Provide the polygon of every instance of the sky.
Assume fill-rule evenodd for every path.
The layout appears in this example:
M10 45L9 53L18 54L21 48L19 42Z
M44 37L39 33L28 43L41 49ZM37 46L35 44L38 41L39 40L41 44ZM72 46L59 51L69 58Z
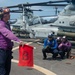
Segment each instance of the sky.
M0 7L3 7L17 5L23 3L23 4L28 2L31 3L43 2L52 1L56 1L54 0L0 0ZM39 12L40 11L36 12L38 11L34 12L34 15L42 16L51 15L55 15L55 11L54 13L55 9L55 7L45 6L44 7L40 6L41 7L33 7L31 8L38 9L43 9L45 11ZM17 13L13 13L15 14L11 14L11 18L14 19L15 17L15 19L19 17L21 15ZM60 12L61 10L63 9L59 7Z

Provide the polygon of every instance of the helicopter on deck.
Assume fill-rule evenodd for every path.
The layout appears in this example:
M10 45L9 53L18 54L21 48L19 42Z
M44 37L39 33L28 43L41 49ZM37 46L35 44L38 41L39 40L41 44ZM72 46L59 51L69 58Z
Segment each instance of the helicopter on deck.
M57 19L55 22L51 23L49 24L51 25L45 25L37 27L32 27L31 31L32 29L32 34L34 30L35 34L35 37L39 37L37 36L42 37L42 35L46 35L43 37L46 37L47 36L49 32L54 31L55 33L55 35L63 36L64 35L69 37L69 39L75 40L74 38L75 36L75 4L74 0L70 0L72 1L67 1L70 3L58 14Z
M43 37L41 36L47 37L48 33L52 32L53 30L55 33L55 35L65 35L70 37L74 37L75 36L74 31L75 33L74 27L75 29L75 1L73 0L66 0L64 1L52 1L40 3L26 4L21 4L14 6L8 6L9 8L18 7L22 8L22 10L20 11L18 11L18 13L19 12L22 13L20 12L24 11L23 14L23 22L25 23L24 27L25 25L25 30L29 32L30 33L30 37L33 38L35 33L35 37ZM42 24L41 25L42 21L39 26L38 24L37 27L34 23L34 26L32 23L29 27L29 21L28 23L29 19L25 16L25 7L29 7L27 6L67 6L63 9L64 10L60 12L57 16L56 22L55 20L53 23L46 24ZM58 4L56 3L61 3L62 2L69 2L66 4ZM17 12L16 10L13 12Z

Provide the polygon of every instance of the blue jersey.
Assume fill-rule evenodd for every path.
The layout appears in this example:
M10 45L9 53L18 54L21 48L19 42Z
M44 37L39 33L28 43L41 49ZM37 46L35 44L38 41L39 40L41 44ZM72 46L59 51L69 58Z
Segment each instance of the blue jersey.
M57 41L54 39L50 41L49 41L47 37L44 41L44 48L46 48L48 46L52 47L50 48L52 49L56 49L57 47Z

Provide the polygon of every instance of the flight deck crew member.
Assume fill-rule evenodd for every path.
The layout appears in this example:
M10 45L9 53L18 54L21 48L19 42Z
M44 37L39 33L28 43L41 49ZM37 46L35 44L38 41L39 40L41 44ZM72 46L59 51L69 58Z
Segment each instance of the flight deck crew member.
M61 37L57 37L57 39L56 39L58 44L58 48L57 46L58 52L59 54L61 59L63 59L63 51L59 49L60 44L62 43L62 39L61 41L62 38Z
M67 58L69 58L71 50L71 43L68 41L66 36L63 36L62 39L62 41L60 45L58 46L59 50L63 52L62 57L63 58L64 58L66 51L67 53Z
M47 37L44 41L44 48L42 50L43 55L44 59L43 57L44 61L47 57L46 53L52 53L53 54L52 58L55 59L58 54L57 46L57 42L55 38L53 38L53 35L48 35L48 39Z
M13 34L10 28L10 25L8 21L10 18L10 10L7 8L0 8L0 20L1 18L0 23L0 75L9 75L11 67L11 57L12 53L11 52L13 45L14 44L10 41L13 40L17 42L19 42L19 44L23 44L23 42Z

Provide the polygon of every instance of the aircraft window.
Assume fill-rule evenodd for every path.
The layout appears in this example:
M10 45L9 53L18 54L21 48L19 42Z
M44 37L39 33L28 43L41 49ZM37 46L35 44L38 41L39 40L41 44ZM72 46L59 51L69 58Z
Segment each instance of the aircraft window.
M61 22L62 21L58 22L61 23Z
M64 23L64 22L65 21L61 22Z
M60 14L60 15L65 16L70 16L71 15L71 11L64 9Z
M71 4L67 6L66 9L73 11L75 11L75 6Z
M67 10L69 11L65 11L60 14L60 15L65 16L70 16L75 15L75 11Z
M75 6L70 5L66 7L65 6L65 10L64 8L62 12L60 12L60 15L65 16L70 16L75 15Z
M42 24L54 23L58 18L56 17L45 17L47 18L42 18L41 20Z
M36 19L32 19L34 20L30 22L29 26L34 25L40 24L40 22L38 18L34 18Z

